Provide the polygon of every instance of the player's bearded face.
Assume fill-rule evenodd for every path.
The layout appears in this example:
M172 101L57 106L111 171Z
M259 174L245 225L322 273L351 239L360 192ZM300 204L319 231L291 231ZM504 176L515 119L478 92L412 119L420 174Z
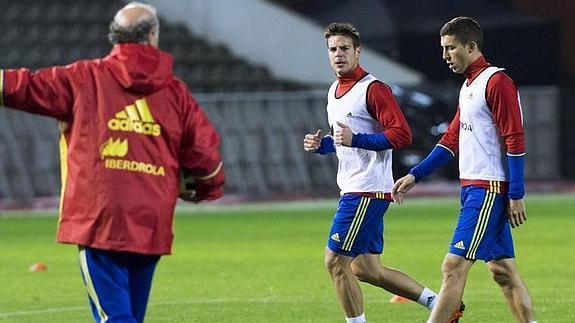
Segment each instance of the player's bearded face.
M353 71L358 64L360 52L360 47L354 47L352 39L346 36L340 35L336 35L328 38L327 42L329 59L332 67L337 75L341 76Z
M445 35L441 37L441 46L443 50L442 59L448 64L449 68L453 72L458 74L462 74L467 68L471 62L471 50L469 46L461 44L453 35Z

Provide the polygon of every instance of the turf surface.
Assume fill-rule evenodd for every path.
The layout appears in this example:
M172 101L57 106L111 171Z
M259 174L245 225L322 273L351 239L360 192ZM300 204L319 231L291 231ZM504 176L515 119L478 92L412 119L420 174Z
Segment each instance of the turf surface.
M323 253L336 200L313 203L302 202L235 206L189 206L179 209L176 221L176 239L172 256L164 257L158 266L147 315L148 322L344 322L331 283L323 267ZM57 221L54 212L48 213L0 213L0 322L90 322L91 318L77 263L77 252L75 246L55 244L54 238ZM571 238L575 232L575 196L568 195L529 196L527 203L529 221L514 231L518 266L533 296L538 322L575 322L575 286L575 251ZM434 290L440 288L440 263L444 257L458 210L458 201L454 199L410 199L402 206L392 206L386 215L384 263L403 270ZM478 262L471 271L464 298L468 308L461 322L513 322L497 286L491 280L483 263ZM367 318L371 322L425 322L428 312L415 303L389 304L390 293L362 284ZM45 262L48 266L47 272L29 272L28 268L35 262Z

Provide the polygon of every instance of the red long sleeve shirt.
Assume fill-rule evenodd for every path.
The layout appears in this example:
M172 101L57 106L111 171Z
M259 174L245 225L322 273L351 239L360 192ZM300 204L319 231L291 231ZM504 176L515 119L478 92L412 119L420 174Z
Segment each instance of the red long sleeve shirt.
M488 107L491 112L493 119L493 125L497 130L502 139L506 153L510 155L522 155L525 151L524 132L521 108L519 104L517 88L511 78L501 71L493 74L487 83L485 97ZM447 131L438 143L444 146L455 152L459 150L460 118L459 105L457 112ZM490 65L482 55L467 67L464 73L465 74L467 87ZM463 186L470 185L476 185L488 187L489 183L485 180L480 180L461 178L461 182ZM503 188L506 191L506 182Z
M495 125L498 129L504 141L508 154L521 154L525 152L524 131L522 123L522 115L518 99L517 89L513 81L509 76L502 72L496 72L487 83L486 96L486 101L492 112ZM459 133L460 125L458 108L455 116L439 143L449 148L454 152L458 151ZM468 85L486 68L490 66L483 55L468 66L464 74Z
M394 97L389 86L382 82L376 81L369 86L367 93L367 104L368 110L372 117L380 122L384 128L384 134L395 150L410 145L412 141L412 135L410 127ZM361 79L368 73L358 65L352 72L345 75L337 77L339 83L336 92L336 97L342 97L346 93Z

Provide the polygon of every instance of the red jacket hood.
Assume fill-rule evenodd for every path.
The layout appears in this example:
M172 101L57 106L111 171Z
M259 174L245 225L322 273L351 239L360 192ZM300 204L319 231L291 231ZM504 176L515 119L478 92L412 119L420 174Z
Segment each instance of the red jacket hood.
M173 80L172 68L173 64L173 59L171 55L151 46L147 45L131 43L116 44L109 55L104 58L106 65L120 84L130 92L140 94L150 94L162 88L168 84Z

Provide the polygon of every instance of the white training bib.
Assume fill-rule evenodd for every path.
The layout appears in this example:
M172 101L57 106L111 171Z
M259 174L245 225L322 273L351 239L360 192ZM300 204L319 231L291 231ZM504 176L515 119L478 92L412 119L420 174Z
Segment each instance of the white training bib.
M492 75L502 70L497 67L488 67L468 86L465 81L460 91L459 100L460 127L459 132L459 162L460 178L473 180L474 179L502 181L507 181L507 167L505 146L496 124L491 110L486 101L486 94L487 84Z
M393 185L392 162L392 150L390 149L379 152L357 148L340 146L336 146L336 151L339 163L338 167L337 182L342 194L352 192L391 192ZM346 93L341 98L336 98L336 89L339 81L334 82L329 89L327 109L328 121L334 132L339 130L338 121L350 127L353 133L381 133L384 129L380 122L372 117L367 110L367 92L369 85L378 80L369 73L360 80Z

